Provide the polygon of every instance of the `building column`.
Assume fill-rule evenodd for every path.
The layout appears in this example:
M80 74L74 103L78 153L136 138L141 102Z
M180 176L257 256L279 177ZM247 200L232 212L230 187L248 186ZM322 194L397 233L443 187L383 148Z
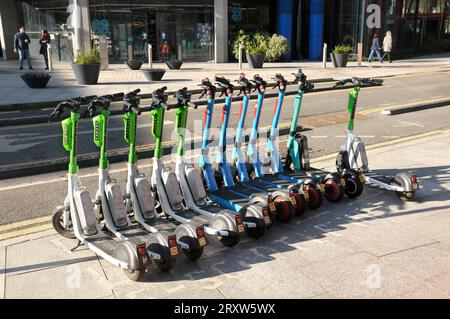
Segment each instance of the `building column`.
M214 51L215 63L223 63L228 62L228 0L214 0L214 45L215 43Z
M289 51L285 54L285 58L290 59L292 58L292 54L293 36L292 38L293 30L293 0L278 0L278 14L277 33L287 38L289 45Z
M323 39L324 21L324 12L325 4L324 0L311 0L310 9L310 31L309 54L309 60L322 60Z
M0 0L0 39L2 47L3 57L5 59L16 59L19 57L13 52L14 46L14 36L18 31L19 23L18 14L15 1L13 0Z
M91 50L90 27L89 2L89 0L71 0L72 9L71 14L71 19L72 27L74 28L73 45L74 57L79 52L83 50Z

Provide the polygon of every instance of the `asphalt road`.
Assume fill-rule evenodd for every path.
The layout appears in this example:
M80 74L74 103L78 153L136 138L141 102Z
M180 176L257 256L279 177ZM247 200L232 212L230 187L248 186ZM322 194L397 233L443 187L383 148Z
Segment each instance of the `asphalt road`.
M450 96L450 72L440 72L430 75L406 76L387 78L383 87L368 88L361 91L359 101L359 110L363 111L356 123L355 131L368 145L397 138L449 127L449 114L450 106L393 116L380 115L378 108ZM0 225L21 221L50 214L56 205L61 203L66 193L65 171L0 181ZM345 139L347 90L311 94L305 95L299 122L305 129L304 133L309 137L313 157L336 152ZM67 156L61 145L60 123L47 123L43 124L0 128L0 166L49 159L63 158ZM123 126L121 117L112 117L110 124L109 149L117 149L126 147L123 138ZM88 153L97 151L92 141L91 121L82 121L80 124L79 153ZM138 140L139 145L153 143L150 134L150 119L148 113L139 117ZM199 137L203 107L190 112L188 129ZM96 167L81 169L82 182L94 193L96 187ZM269 126L272 119L272 112L275 99L267 99L260 126L265 127ZM286 97L280 121L281 125L289 123L291 118L293 97ZM173 129L173 112L166 112L165 141L175 138L171 133ZM111 172L124 186L125 178L125 169L123 163L112 165ZM232 109L230 135L236 126L239 109L237 102ZM221 105L217 105L213 127L219 127ZM140 165L144 165L144 173L150 174L150 160L141 158ZM249 109L247 120L248 127L252 117ZM252 100L251 107L256 103ZM217 129L214 133L218 136Z

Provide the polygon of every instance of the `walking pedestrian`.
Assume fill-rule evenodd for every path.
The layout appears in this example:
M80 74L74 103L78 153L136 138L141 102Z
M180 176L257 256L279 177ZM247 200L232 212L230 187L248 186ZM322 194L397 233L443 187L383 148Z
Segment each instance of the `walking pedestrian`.
M390 64L391 63L392 63L391 57L392 45L392 35L391 31L388 30L383 40L383 46L382 48L384 52L381 60L382 62L387 55Z
M19 32L15 34L14 41L14 52L19 54L19 67L21 71L23 68L23 60L26 59L28 63L29 69L32 70L32 66L31 62L29 49L30 39L28 35L27 35L25 31L25 27L21 26L19 29Z
M39 45L40 43L40 49L39 54L42 54L44 58L45 64L46 65L45 70L48 70L49 68L49 63L48 58L49 60L48 51L48 45L50 42L51 41L50 36L47 30L42 30L40 36Z
M372 62L373 57L375 53L376 53L381 64L382 62L382 58L380 49L379 37L378 32L375 32L374 36L373 37L371 48L371 51L368 60L370 62Z

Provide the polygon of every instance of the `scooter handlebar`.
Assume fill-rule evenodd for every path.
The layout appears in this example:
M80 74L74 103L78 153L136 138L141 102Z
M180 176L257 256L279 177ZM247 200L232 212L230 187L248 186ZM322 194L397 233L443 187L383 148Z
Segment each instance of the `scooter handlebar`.
M54 110L50 115L49 118L49 122L60 120L61 116L61 115L66 107L67 107L74 111L78 111L81 105L87 103L91 100L97 96L93 95L92 96L76 97L77 98L68 99L58 103Z

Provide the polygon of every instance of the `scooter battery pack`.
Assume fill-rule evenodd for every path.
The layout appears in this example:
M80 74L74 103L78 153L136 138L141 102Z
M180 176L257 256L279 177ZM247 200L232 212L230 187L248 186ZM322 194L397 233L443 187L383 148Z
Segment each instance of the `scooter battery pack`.
M139 175L135 180L135 187L136 193L141 210L142 213L145 219L151 219L154 215L154 208L155 208L153 195L151 189L150 183L144 175Z
M114 223L116 227L122 227L127 226L128 222L127 221L127 216L126 207L123 200L123 196L119 185L115 182L111 182L106 184L106 194L110 210Z
M85 235L89 236L93 235L97 233L97 227L96 229L97 222L96 220L92 202L90 195L85 186L75 188L74 193L74 200L78 214L82 230Z
M186 166L186 172L187 180L189 184L189 187L191 191L195 201L198 204L204 205L206 202L206 198L207 196L202 179L201 173L200 169L191 164L190 164Z
M363 173L365 173L369 171L368 164L368 160L364 142L359 138L357 136L352 142L351 147L353 154L353 156L349 156L351 161L352 161L350 164L351 168L360 168Z
M167 196L171 206L175 210L179 210L183 209L182 203L183 199L177 178L174 172L169 168L165 168L162 174L163 183L164 183Z
M302 135L298 136L299 134L296 137L296 139L299 143L300 148L301 152L302 162L303 169L309 169L310 167L310 161L309 152L308 141L307 137Z

